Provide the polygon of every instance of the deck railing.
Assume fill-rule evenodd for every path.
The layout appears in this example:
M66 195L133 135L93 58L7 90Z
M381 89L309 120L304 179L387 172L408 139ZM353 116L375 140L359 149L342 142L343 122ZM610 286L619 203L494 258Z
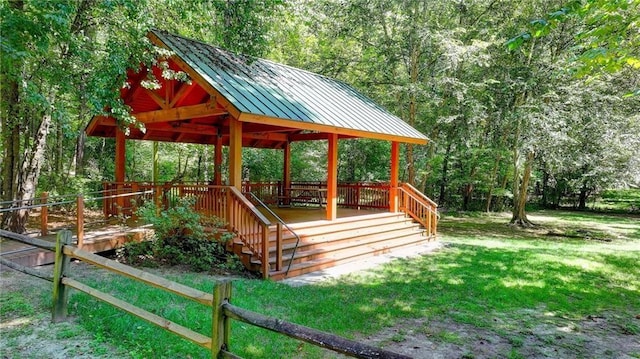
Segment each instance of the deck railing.
M283 181L265 181L263 182L249 182L243 183L243 192L250 192L255 194L262 202L272 205L281 204L285 200L286 204L297 205L304 205L308 204L308 200L307 196L298 196L301 191L310 189L319 190L327 190L327 183L323 181L292 181L289 188L285 188ZM360 209L361 208L384 209L389 208L389 195L390 187L389 183L367 182L340 182L338 185L338 194L337 205L343 207Z
M261 269L264 278L268 278L270 269L269 266L269 253L270 221L260 213L254 205L235 187L228 187L227 192L227 219L231 231L237 234L238 238L260 261L261 265Z
M409 184L404 183L398 188L399 194L399 209L411 217L425 228L426 234L428 237L437 235L437 204Z

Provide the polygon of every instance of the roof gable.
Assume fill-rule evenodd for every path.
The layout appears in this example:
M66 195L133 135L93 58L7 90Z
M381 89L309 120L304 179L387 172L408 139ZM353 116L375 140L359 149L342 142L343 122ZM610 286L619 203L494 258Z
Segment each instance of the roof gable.
M271 119L289 120L288 124L303 129L346 129L369 138L393 138L399 141L417 143L427 143L427 137L412 127L345 83L303 70L261 59L241 56L204 43L155 30L151 34L164 46L170 50L236 108L240 113L239 120L258 123Z

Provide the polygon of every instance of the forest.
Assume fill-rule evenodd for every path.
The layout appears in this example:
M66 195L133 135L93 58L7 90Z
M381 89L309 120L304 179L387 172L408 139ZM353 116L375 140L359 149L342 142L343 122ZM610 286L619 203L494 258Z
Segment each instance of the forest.
M93 116L109 112L127 126L132 118L118 96L128 68L153 65L155 52L145 34L153 27L215 45L228 50L298 67L349 83L430 138L428 146L401 146L401 180L413 184L446 210L503 211L523 212L528 203L551 209L566 205L583 210L605 189L640 186L640 0L593 0L571 1L547 0L448 0L442 1L386 0L0 0L1 84L0 108L1 198L3 206L35 197L45 191L52 195L95 191L114 178L114 140L85 136L84 129ZM341 140L339 146L339 181L385 181L389 179L389 142L369 140ZM201 145L158 143L160 162L159 181L209 181L213 175L213 148ZM326 142L296 142L292 147L292 180L326 180ZM244 149L244 177L252 181L280 180L282 172L282 153L272 150ZM126 152L128 180L150 181L154 142L130 141Z

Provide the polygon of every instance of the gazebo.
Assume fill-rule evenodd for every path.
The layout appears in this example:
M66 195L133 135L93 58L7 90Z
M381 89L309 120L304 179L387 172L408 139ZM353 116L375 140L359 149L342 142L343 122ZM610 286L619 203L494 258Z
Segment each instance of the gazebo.
M242 192L242 147L281 149L284 153L282 184L277 190L279 203L293 200L295 188L292 184L290 171L291 143L297 141L324 140L328 141L327 181L312 188L305 187L307 197L326 206L326 223L338 224L337 209L341 201L337 173L338 143L340 139L363 138L391 141L390 182L384 192L388 213L405 215L424 229L428 239L436 235L436 205L410 185L398 183L399 147L401 143L427 144L428 138L345 83L303 70L261 59L237 55L207 44L154 29L147 35L155 45L169 51L149 70L145 67L129 71L126 83L121 90L121 98L131 109L131 115L144 125L144 130L134 126L129 127L127 136L112 116L95 116L85 130L89 136L115 137L115 188L144 188L144 184L125 180L125 147L127 139L208 144L214 146L215 170L213 184L180 187L179 195L195 195L200 208L221 217L229 223L229 229L237 234L236 252L248 253L246 266L257 265L265 276L277 277L283 273L283 249L286 257L287 236L292 236L293 229L283 229L279 222L275 227L251 203ZM222 183L222 146L228 146L228 183ZM160 193L160 184L146 184ZM289 259L289 267L294 261L294 252Z

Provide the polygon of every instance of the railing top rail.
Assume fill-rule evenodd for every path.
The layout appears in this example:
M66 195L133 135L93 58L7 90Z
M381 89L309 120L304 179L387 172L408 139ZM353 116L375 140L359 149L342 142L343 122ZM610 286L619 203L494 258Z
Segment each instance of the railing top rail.
M257 209L242 193L243 192L232 186L228 187L231 193L244 205L261 221L263 225L270 226L271 222L259 211Z
M434 207L438 206L435 202L423 194L414 187L408 183L402 183L400 187L399 188L406 191L407 192L412 192L413 196L424 200ZM408 187L408 191L406 190Z
M85 201L98 200L102 199L111 198L125 197L138 195L143 194L148 194L153 193L153 190L149 190L145 191L131 192L124 193L105 196L95 197L86 198Z

